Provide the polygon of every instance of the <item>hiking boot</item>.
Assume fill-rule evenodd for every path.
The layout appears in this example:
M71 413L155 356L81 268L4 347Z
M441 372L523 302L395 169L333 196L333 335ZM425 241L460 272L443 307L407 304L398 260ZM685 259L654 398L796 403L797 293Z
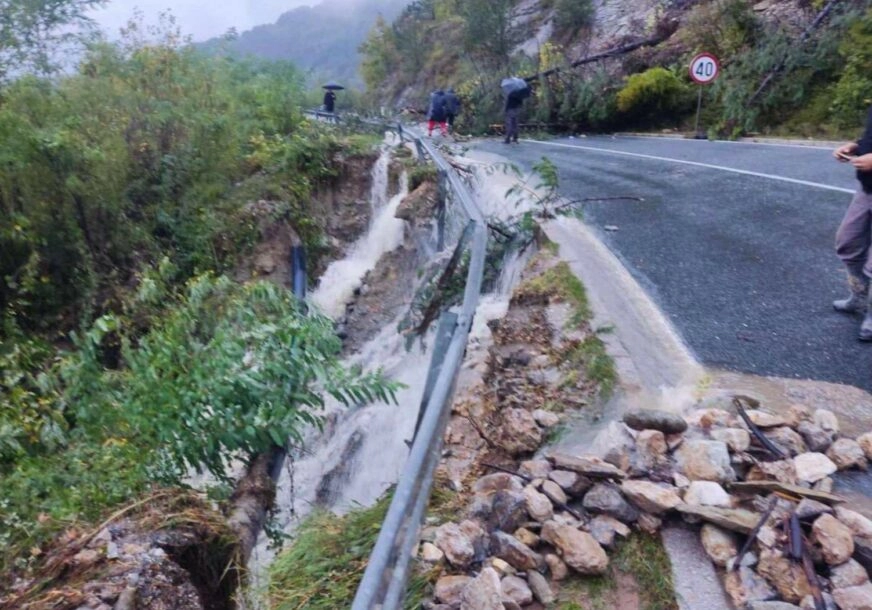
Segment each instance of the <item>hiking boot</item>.
M857 273L849 269L848 276L848 283L851 293L848 298L834 301L833 306L836 311L851 314L867 310L867 299L869 292L869 280L861 271Z

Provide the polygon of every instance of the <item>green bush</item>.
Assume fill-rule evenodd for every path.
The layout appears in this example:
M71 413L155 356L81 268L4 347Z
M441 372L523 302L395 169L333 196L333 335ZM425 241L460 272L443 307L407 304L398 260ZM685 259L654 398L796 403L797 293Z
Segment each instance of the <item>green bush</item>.
M850 27L845 38L839 48L839 52L845 63L845 67L832 92L832 117L837 126L850 129L858 129L864 122L866 112L872 102L872 11L869 11Z
M650 120L656 123L675 119L677 115L684 113L689 108L690 90L673 72L661 67L655 67L642 73L631 75L622 89L618 92L616 100L618 110L629 118L632 123Z
M558 30L573 33L591 24L595 15L595 9L591 0L554 0L555 18L555 24Z

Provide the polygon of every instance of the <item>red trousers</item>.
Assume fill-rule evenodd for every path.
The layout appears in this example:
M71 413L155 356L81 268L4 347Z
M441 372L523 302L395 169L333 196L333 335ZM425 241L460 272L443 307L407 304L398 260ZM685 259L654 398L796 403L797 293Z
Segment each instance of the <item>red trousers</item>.
M447 125L445 121L439 121L438 124L440 128L441 133L443 136L447 135ZM428 122L428 135L432 135L432 132L437 123L437 121L430 119Z

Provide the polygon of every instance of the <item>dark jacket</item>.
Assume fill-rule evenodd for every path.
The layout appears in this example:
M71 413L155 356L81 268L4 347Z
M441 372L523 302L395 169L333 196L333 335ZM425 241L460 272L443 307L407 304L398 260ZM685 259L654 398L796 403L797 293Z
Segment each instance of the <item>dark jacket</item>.
M456 115L460 112L461 104L459 99L453 90L454 89L450 89L445 93L446 103L446 110L449 115Z
M519 108L523 105L523 101L529 94L529 86L528 88L514 91L506 96L504 110L506 111Z
M328 90L325 94L323 100L323 104L327 112L333 112L335 107L335 102L336 96L333 91Z
M861 155L872 153L872 107L870 107L868 112L865 130L862 136L857 142L858 146L856 152L858 156ZM872 194L872 172L864 172L859 170L856 172L857 178L860 182L865 193Z
M428 118L433 121L440 122L444 122L447 117L447 101L445 93L441 90L438 90L431 93L430 104L428 111Z

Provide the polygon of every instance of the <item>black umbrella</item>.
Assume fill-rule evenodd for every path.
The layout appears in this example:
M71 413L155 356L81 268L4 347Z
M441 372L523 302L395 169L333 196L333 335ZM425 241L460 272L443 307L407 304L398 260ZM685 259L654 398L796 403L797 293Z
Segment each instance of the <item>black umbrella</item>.
M322 86L323 89L332 90L341 90L345 89L345 87L334 82L330 82Z

